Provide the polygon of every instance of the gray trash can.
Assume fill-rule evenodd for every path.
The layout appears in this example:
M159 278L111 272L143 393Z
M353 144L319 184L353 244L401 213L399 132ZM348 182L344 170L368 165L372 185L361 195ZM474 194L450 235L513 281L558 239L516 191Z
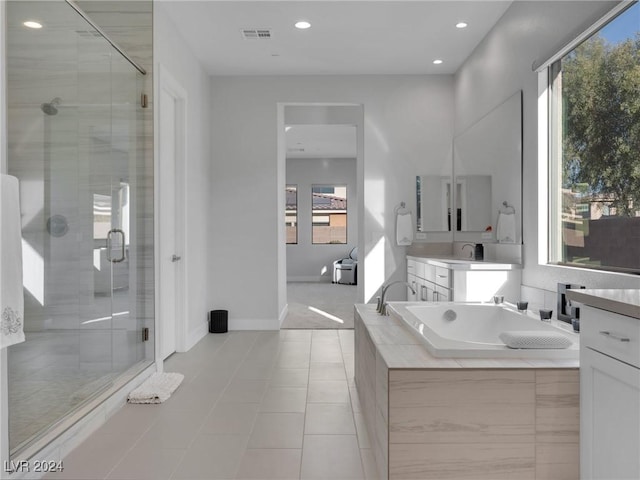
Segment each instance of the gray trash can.
M209 333L226 333L228 330L228 310L211 310L209 316Z

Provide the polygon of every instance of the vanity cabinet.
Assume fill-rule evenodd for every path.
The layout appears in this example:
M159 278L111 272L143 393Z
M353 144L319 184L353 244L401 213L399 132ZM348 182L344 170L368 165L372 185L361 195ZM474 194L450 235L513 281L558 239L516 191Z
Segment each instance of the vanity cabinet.
M521 271L519 266L508 264L495 264L488 262L467 262L460 260L450 260L431 258L407 256L407 282L416 291L415 295L408 289L408 301L445 301L476 302L491 301L494 295L503 295L507 300L514 302L520 298Z
M581 408L581 478L586 480L597 479L640 479L640 319L617 314L584 305L581 312L580 390Z

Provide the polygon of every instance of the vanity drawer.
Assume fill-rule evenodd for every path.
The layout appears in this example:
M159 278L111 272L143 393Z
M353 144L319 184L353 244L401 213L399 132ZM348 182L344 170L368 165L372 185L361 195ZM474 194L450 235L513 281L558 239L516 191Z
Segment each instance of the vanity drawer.
M447 287L445 288L450 288L450 280L451 282L450 273L450 269L445 268L441 267L435 267L435 283L440 286Z
M640 368L640 319L633 318L586 306L581 306L580 340L582 345Z

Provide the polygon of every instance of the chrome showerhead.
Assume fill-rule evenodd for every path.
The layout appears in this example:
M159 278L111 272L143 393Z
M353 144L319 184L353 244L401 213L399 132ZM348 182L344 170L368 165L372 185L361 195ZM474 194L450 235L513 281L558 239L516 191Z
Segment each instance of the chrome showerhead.
M53 99L48 103L42 103L41 106L41 110L47 115L56 115L58 112L57 106L59 105L61 101L60 97L56 97Z

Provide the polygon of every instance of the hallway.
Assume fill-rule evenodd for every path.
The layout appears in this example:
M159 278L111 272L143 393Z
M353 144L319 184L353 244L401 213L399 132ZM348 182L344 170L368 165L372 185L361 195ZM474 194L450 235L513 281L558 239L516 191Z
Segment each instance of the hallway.
M184 373L185 381L168 401L160 405L127 405L64 460L64 472L47 475L47 479L185 479L349 479L376 479L374 462L368 436L364 428L354 381L354 353L353 330L284 330L279 332L234 332L208 335L188 353L175 353L165 364L165 370Z

